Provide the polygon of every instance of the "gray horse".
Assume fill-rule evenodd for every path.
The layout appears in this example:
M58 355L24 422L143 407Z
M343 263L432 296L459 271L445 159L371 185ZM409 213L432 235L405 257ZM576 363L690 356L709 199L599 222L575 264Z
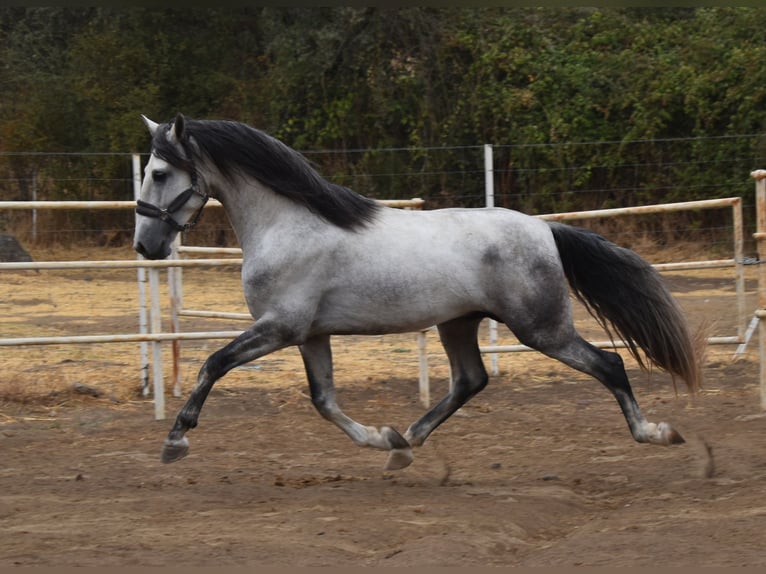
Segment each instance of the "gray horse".
M312 401L321 415L341 428L357 445L389 450L387 469L403 468L413 461L412 447L421 445L435 429L489 382L476 339L480 322L487 316L505 324L522 343L596 378L614 394L635 441L664 445L683 443L682 436L668 424L647 422L636 403L620 355L591 346L574 330L569 287L604 327L621 337L642 366L653 364L684 380L693 392L701 378L696 344L682 312L654 269L637 255L589 231L557 223L551 223L507 209L445 209L419 212L392 209L323 179L299 153L261 131L233 121L193 121L179 115L171 122L161 125L143 118L154 139L138 203L134 248L150 260L167 257L175 234L194 226L209 196L221 201L243 250L242 284L254 324L235 339L209 357L200 370L195 386L164 443L162 461L171 462L186 456L189 446L185 433L196 426L201 409L214 383L231 369L285 347L297 345L304 360ZM336 402L330 339L333 334L379 334L415 331L436 325L451 366L454 385L443 399L402 434L391 427L365 427L344 414Z

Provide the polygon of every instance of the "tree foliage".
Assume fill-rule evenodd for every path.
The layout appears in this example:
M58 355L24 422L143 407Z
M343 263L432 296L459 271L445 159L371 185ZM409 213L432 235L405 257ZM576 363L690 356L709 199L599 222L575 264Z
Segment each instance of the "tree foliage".
M144 152L148 139L138 114L165 121L179 111L194 117L230 118L256 125L301 150L338 150L316 157L326 174L357 183L372 196L439 198L467 187L479 195L484 177L466 177L481 171L480 149L467 154L462 147L495 143L498 190L504 204L532 211L708 197L712 179L746 182L747 174L727 160L736 157L762 168L766 122L766 8L374 8L370 7L197 9L0 7L0 152ZM16 176L35 167L33 157L1 155L0 168ZM403 177L363 178L368 173L409 174ZM379 148L404 148L411 153L381 153ZM649 164L662 167L643 174L636 166ZM417 177L426 171L441 174L435 180ZM125 168L115 163L99 169L116 172ZM667 145L676 139L688 142L682 147ZM21 185L14 195L29 196Z

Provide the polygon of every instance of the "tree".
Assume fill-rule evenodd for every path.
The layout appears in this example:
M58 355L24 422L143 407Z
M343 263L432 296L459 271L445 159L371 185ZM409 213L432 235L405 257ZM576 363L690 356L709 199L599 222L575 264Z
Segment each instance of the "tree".
M180 112L196 117L236 119L258 126L302 150L339 150L335 153L312 155L325 173L372 196L441 198L458 196L468 205L480 202L483 179L479 145L496 144L498 196L504 204L530 211L616 205L703 194L721 176L742 181L741 166L727 161L733 156L764 157L756 139L730 136L766 132L765 8L381 8L349 6L313 8L0 8L0 150L125 152L143 151L149 140L138 116L143 113L161 122ZM28 158L3 156L6 169L29 174ZM682 150L666 143L682 138L698 138ZM100 169L117 174L117 161Z

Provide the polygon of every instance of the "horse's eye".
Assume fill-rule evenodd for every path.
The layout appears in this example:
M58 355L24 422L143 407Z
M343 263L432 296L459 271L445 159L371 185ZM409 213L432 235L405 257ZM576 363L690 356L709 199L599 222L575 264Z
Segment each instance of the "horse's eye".
M152 173L152 177L155 182L160 183L164 182L166 180L167 174L166 172L159 170L154 170Z

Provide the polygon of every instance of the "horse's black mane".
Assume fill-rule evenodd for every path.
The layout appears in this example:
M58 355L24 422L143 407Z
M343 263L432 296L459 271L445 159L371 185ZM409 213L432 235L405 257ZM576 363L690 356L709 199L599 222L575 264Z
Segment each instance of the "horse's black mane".
M342 228L355 229L362 227L371 221L378 209L378 203L345 187L331 183L321 177L303 156L280 141L259 130L238 122L219 120L192 120L184 118L182 141L186 154L190 154L193 147L187 144L191 139L202 153L211 159L224 176L230 178L237 173L244 173L256 179L277 193L305 206L317 215ZM178 147L168 140L169 123L157 128L153 141L153 153L172 164L188 171L193 170L193 159L182 155Z

